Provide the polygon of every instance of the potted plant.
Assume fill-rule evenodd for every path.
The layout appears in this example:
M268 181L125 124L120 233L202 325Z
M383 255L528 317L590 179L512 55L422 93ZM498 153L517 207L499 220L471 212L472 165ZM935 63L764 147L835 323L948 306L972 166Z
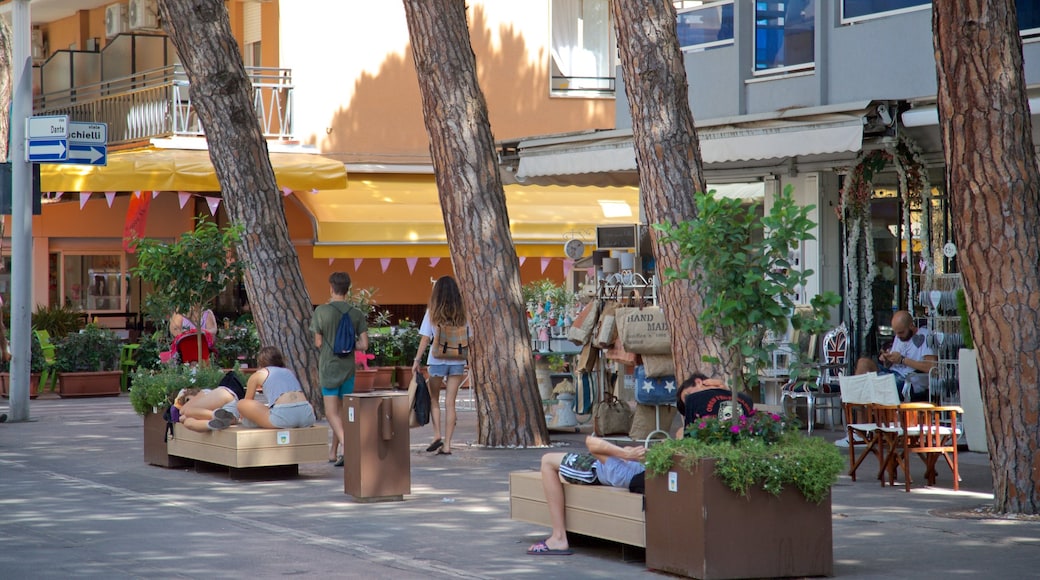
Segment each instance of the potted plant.
M37 398L40 389L39 385L46 363L43 351L38 338L35 333L31 333L30 371L29 394L31 400ZM6 397L10 397L10 361L0 360L0 396Z
M401 319L391 332L395 344L394 349L397 355L395 362L395 377L398 389L408 389L412 378L412 365L421 340L418 327L415 323L408 319Z
M120 378L123 372L119 367L121 344L115 333L110 329L94 324L88 324L84 330L68 335L57 343L54 365L58 373L59 393L60 397L107 396L118 396L120 392Z
M218 334L215 348L218 363L220 367L227 369L250 368L256 366L256 357L261 345L255 325L250 319L233 325L229 324L218 330Z
M138 367L131 375L130 401L135 412L144 417L143 429L144 459L146 463L168 467L174 467L183 464L183 459L168 456L165 442L166 424L163 415L181 389L194 387L203 388L214 388L219 384L224 372L217 367L210 365L161 365L156 369ZM244 375L239 378L245 383Z
M740 416L739 405L733 418L710 420L689 426L689 437L652 449L652 474L647 479L647 567L705 578L814 575L827 575L832 571L829 487L844 463L840 452L830 443L823 446L793 430L782 438L783 423L779 417L770 415ZM790 262L790 254L801 242L812 239L811 206L796 206L789 187L774 197L769 213L759 218L755 208L743 206L739 200L717 198L711 193L694 195L698 218L678 224L656 224L664 243L675 243L681 257L681 270L667 269L664 273L666 280L691 280L701 293L703 310L699 315L700 327L717 338L720 346L718 356L705 358L724 367L731 389L741 391L757 383L758 370L769 365L769 346L762 340L768 330L778 337L786 334L789 326L807 332L820 332L827 324L828 310L839 302L833 291L813 297L810 309L796 310L793 297L813 272L798 269ZM787 450L810 449L827 493L779 492L790 471L792 479L805 476L798 464L802 455ZM761 558L744 558L735 546L748 544L744 533L754 528ZM680 504L718 517L695 517L680 524L671 518ZM719 438L701 437L700 430L745 435ZM744 499L724 483L733 475L737 475L737 489L748 493ZM776 519L747 523L751 513L769 514ZM686 485L679 480L684 473L696 478ZM764 472L767 480L756 487L757 476ZM667 471L677 460L683 469ZM760 493L760 486L780 497ZM705 539L724 539L720 546ZM676 528L690 532L676 534Z
M84 313L70 306L59 305L51 307L38 306L36 311L32 313L31 320L33 329L47 331L53 340L59 340L71 333L79 331L84 325Z

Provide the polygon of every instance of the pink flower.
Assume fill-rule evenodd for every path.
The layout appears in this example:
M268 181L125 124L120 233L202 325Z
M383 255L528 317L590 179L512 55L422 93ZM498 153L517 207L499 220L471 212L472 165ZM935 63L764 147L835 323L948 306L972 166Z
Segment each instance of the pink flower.
M736 425L734 425L730 427L730 431L735 434L739 434L740 432L740 427Z

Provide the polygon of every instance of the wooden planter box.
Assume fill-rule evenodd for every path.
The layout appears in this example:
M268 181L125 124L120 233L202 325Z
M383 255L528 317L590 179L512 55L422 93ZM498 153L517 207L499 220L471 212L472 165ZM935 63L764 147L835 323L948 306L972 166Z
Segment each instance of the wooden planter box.
M809 503L795 487L789 485L778 498L760 489L752 489L747 497L739 495L714 476L714 460L702 460L691 473L680 467L676 457L673 469L663 476L648 477L646 481L646 564L648 568L701 579L830 576L833 570L832 518L830 494L821 504Z
M120 379L123 371L102 371L100 372L66 372L58 373L59 387L59 394L62 398L75 397L118 396L121 391Z
M0 374L0 396L6 398L10 398L10 373L5 372ZM30 399L36 399L38 395L41 375L40 373L32 373L30 376L29 391L30 395Z
M167 423L163 418L161 413L149 413L144 416L143 431L144 461L148 464L171 468L183 467L191 463L188 459L169 455L167 451L167 444L165 437Z

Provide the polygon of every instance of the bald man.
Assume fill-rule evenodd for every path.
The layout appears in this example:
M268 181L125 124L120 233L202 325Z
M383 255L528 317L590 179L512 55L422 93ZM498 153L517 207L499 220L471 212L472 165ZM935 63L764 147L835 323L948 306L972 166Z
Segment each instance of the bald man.
M906 311L895 312L892 319L892 327L895 338L890 349L882 350L877 361L863 356L857 362L855 374L863 374L869 372L877 372L881 374L894 374L900 395L904 401L928 401L928 372L937 364L938 358L927 342L928 330L916 326L912 316Z

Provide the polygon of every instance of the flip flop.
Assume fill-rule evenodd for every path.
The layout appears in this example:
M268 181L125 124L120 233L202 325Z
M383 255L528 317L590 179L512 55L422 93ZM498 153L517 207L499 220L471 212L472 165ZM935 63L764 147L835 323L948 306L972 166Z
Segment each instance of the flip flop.
M334 463L334 466L339 467L345 466L344 465L344 456L340 455L341 456L338 456Z
M452 455L452 452L450 451L437 450L437 455Z
M527 555L548 556L559 556L572 555L573 551L569 548L563 549L553 549L548 547L545 541L540 541L530 547L527 551Z
M432 452L436 451L442 447L443 443L442 439L437 439L426 448L426 452Z

